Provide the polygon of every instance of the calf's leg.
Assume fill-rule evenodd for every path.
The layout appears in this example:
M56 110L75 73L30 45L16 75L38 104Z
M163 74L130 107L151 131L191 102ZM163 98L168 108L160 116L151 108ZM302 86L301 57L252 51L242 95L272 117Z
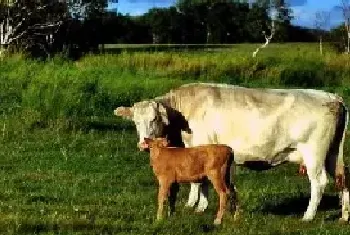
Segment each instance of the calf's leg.
M160 178L159 181L158 202L157 219L157 220L161 220L163 216L163 212L164 202L165 201L168 194L169 189L171 184L168 179Z
M227 194L229 190L227 188L223 180L223 177L217 172L216 172L209 175L208 176L209 180L212 182L213 186L217 193L219 197L219 208L215 219L214 222L215 225L221 224L223 216L225 211L227 200Z

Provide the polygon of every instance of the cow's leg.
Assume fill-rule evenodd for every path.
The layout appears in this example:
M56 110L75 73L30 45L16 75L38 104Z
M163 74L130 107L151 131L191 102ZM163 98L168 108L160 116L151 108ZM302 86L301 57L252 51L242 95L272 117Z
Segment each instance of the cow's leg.
M317 209L319 205L326 186L328 181L326 171L323 166L321 169L317 169L317 167L313 166L315 167L307 167L307 171L311 185L311 197L306 212L305 212L302 220L307 221L308 221L312 220L315 216Z
M342 214L342 218L341 216L340 221L348 222L349 220L350 201L349 191L348 187L347 189L346 187L341 193L341 198Z
M207 209L208 205L208 184L205 180L201 185L199 195L199 200L198 205L195 211L198 212L202 212Z
M327 174L325 168L325 161L327 150L326 145L321 143L316 144L314 143L299 143L297 146L297 150L301 153L303 162L306 166L307 174L309 178L311 186L311 195L307 209L304 215L302 220L307 221L312 220L315 216L317 209L322 197L325 188L328 181L327 178Z
M197 201L198 201L198 197L199 193L200 183L191 183L190 186L190 191L188 201L186 205L188 207L194 207Z
M349 172L348 167L344 167L344 169L343 174L341 178L341 182L340 183L338 179L338 187L342 190L340 193L341 202L342 212L342 216L340 219L340 221L347 222L349 221L350 202L349 187Z

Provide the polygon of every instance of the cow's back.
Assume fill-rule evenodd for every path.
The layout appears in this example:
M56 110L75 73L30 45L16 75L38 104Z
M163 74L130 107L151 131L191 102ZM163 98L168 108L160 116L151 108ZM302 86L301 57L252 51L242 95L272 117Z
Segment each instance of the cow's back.
M189 84L172 91L171 94L174 100L175 108L183 114L189 124L192 134L183 133L186 146L196 146L202 144L218 143L228 145L235 150L236 159L249 160L265 160L271 163L278 163L284 161L290 150L294 148L298 142L308 141L314 128L321 128L326 125L336 125L337 115L336 110L342 100L337 95L322 91L307 89L255 89L223 84Z

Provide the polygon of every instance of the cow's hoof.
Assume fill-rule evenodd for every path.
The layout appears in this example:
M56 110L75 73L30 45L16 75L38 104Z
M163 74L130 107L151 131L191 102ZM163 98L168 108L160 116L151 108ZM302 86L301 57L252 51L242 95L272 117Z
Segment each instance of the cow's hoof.
M195 205L195 201L194 203L190 202L191 203L187 202L185 205L185 208L193 208Z
M204 212L207 208L208 204L209 203L199 203L196 209L195 208L195 212L200 213Z
M349 220L344 218L340 218L339 221L340 224L348 224L349 222Z
M308 216L304 216L301 220L304 222L311 222L313 219L313 217Z
M197 214L203 214L204 212L204 210L199 210L197 207L194 212Z

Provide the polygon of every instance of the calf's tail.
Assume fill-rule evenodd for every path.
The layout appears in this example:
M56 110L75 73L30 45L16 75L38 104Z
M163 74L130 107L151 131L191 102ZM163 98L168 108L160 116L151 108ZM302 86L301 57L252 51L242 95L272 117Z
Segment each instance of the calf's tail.
M229 190L229 204L231 213L234 212L236 212L238 208L237 199L237 193L234 180L235 170L234 156L233 151L231 151L229 159L227 163L227 167L225 177L225 183L227 187Z

